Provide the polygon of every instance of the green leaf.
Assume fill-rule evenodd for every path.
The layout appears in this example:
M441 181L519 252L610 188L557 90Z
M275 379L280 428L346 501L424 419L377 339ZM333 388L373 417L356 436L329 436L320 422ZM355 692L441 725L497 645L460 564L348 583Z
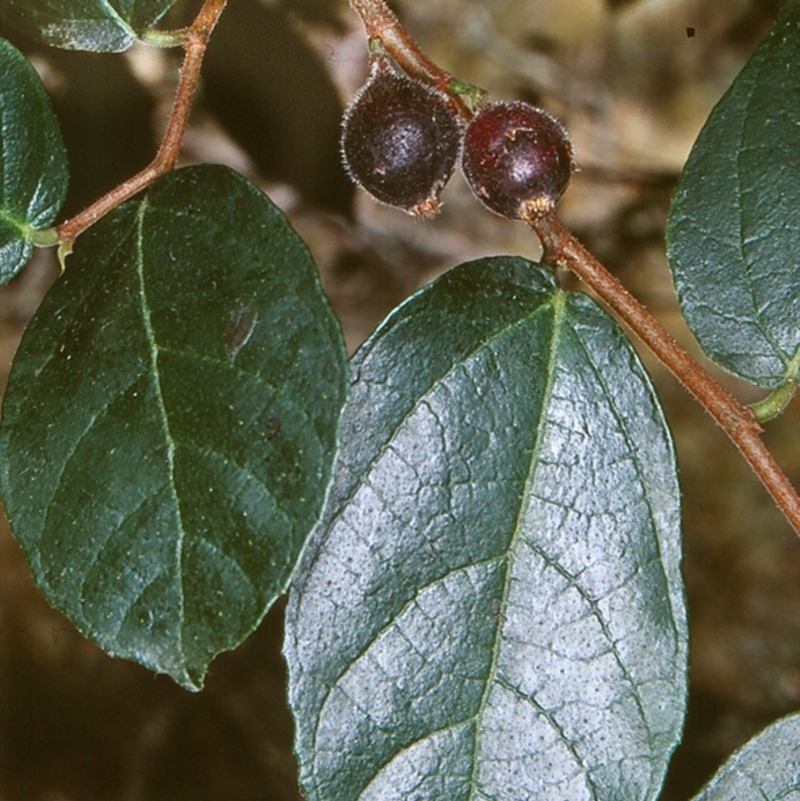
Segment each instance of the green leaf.
M798 801L800 797L800 715L796 714L784 718L773 724L751 740L726 761L706 787L696 796L694 801L743 801L747 799L759 799L763 801Z
M22 29L29 35L47 44L65 49L104 52L117 52L125 50L153 25L175 4L176 0L0 0L0 19Z
M723 368L761 387L774 388L791 379L788 372L791 360L800 347L800 166L800 0L790 0L783 7L777 21L714 110L695 143L674 198L667 231L669 257L683 314L705 352Z
M6 284L30 260L36 230L46 228L52 224L64 201L68 183L68 171L65 151L57 121L46 93L36 73L24 56L7 41L0 39L0 111L2 122L0 126L0 284Z
M309 801L520 801L524 799L653 799L657 794L684 718L687 630L680 572L679 497L672 443L648 379L628 342L614 322L585 295L561 293L550 273L519 258L494 258L460 266L398 308L351 362L353 380L330 497L322 522L312 536L290 591L285 645L302 785Z
M286 586L301 549L320 512L335 451L337 423L347 386L347 367L340 330L323 296L310 254L280 211L256 188L226 168L206 166L179 171L159 180L143 198L125 204L79 239L64 276L50 292L27 329L10 375L0 439L1 490L13 530L25 550L37 581L48 599L109 653L133 659L191 688L199 687L210 659L246 638Z

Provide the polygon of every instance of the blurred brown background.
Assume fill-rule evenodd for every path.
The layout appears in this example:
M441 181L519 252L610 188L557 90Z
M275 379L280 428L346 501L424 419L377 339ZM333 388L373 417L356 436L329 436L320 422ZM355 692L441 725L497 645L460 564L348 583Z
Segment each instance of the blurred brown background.
M561 207L564 221L694 353L697 349L681 324L664 257L664 225L675 180L702 122L772 21L780 4L777 0L405 0L396 6L408 28L437 62L461 78L479 84L498 98L523 98L540 104L565 120L582 167ZM48 607L33 583L19 548L3 523L0 527L0 801L234 801L298 799L280 649L282 608L276 608L243 647L213 663L206 690L194 696L137 666L108 658ZM525 227L484 212L457 175L446 192L444 212L432 223L420 223L353 192L338 162L338 130L342 106L364 78L367 51L358 21L340 0L231 0L210 48L192 128L186 138L185 161L224 161L262 183L308 240L352 350L397 302L448 267L483 254L514 253L536 257L539 247ZM727 440L671 377L645 353L677 442L684 499L687 580L692 638L690 707L685 740L673 759L664 799L688 799L730 751L774 718L800 707L800 544ZM73 179L67 216L147 163L155 149L176 77L176 54L138 47L123 56L65 53L39 48L12 31L1 32L29 53L52 93L70 154ZM0 378L3 382L23 327L57 272L50 253L42 253L0 296ZM796 485L800 485L800 403L768 426L767 441ZM723 375L720 379L745 401L758 395ZM198 5L179 1L173 25Z

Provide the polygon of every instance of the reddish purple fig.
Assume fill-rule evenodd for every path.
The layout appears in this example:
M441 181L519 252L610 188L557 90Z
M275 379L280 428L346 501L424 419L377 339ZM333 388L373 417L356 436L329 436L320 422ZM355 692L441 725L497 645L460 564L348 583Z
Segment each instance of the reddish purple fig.
M427 218L435 215L440 206L439 195L454 171L458 159L463 129L460 120L445 94L396 72L385 56L374 58L369 78L353 99L344 114L341 145L345 166L354 181L380 202L406 210L413 215Z
M479 109L467 127L464 139L461 166L464 174L475 195L491 210L507 218L531 220L552 210L561 198L569 182L574 166L570 141L566 131L559 121L543 110L523 102L499 102L488 104Z

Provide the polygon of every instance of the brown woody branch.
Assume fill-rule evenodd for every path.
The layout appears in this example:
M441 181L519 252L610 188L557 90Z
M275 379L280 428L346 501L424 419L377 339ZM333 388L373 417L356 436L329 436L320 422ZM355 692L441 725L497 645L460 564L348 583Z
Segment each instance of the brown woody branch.
M454 76L441 68L430 59L407 32L394 13L383 0L350 0L351 6L362 20L368 39L380 42L407 75L447 93L454 82ZM454 109L465 119L469 119L473 112L458 94L449 93L449 98Z
M554 214L529 219L529 223L542 242L548 263L569 269L594 290L605 303L642 341L691 393L716 421L737 447L800 537L800 497L761 439L762 430L752 411L727 393L672 337L650 313L567 231ZM405 71L413 77L444 90L453 84L453 77L433 63L406 32L384 0L350 0L351 5L361 18L368 36L379 41ZM468 120L472 111L466 105L460 111Z
M760 438L762 429L751 410L727 393L673 338L636 298L571 235L555 215L551 214L528 221L543 244L546 262L570 270L592 289L621 320L625 323L692 394L720 426L740 451L796 532L800 537L800 500L796 491Z
M74 217L58 227L58 238L68 250L76 237L112 210L152 183L158 178L174 169L191 109L208 40L228 0L206 0L195 20L188 28L174 33L172 38L179 38L183 43L185 54L175 97L166 129L157 153L152 162L139 173L119 185Z

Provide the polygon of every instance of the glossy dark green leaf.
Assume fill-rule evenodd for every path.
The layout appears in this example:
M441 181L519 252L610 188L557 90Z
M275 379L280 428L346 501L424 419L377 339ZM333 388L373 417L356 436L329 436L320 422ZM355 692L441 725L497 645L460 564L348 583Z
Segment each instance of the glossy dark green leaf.
M762 801L800 801L800 715L796 714L779 720L752 739L726 761L706 787L695 797L694 801L743 801L751 799Z
M352 360L353 381L329 503L302 559L289 598L285 649L303 790L310 801L507 801L656 798L681 729L685 706L686 620L680 572L679 497L672 444L648 379L622 331L588 296L558 291L551 273L521 259L496 257L460 266L398 308Z
M0 128L0 284L6 283L30 260L36 231L52 225L64 201L68 182L66 154L55 115L38 76L24 56L5 40L0 39L0 113L2 121Z
M20 28L33 37L50 45L67 49L77 50L118 52L126 49L142 34L152 26L174 5L177 0L0 0L0 18Z
M800 134L800 0L788 0L777 21L714 110L695 143L674 198L668 228L668 248L681 308L688 324L707 354L725 369L765 389L778 386L797 369L790 364L800 344Z
M80 238L62 279L54 286L28 327L12 369L4 405L0 453L4 502L15 534L24 547L36 579L49 600L108 652L136 660L191 688L200 686L208 662L220 651L234 647L253 630L277 595L284 591L306 537L319 515L333 460L338 419L347 385L347 369L339 327L323 296L309 252L282 214L260 191L226 168L205 166L183 170L161 179L142 199L127 203Z

